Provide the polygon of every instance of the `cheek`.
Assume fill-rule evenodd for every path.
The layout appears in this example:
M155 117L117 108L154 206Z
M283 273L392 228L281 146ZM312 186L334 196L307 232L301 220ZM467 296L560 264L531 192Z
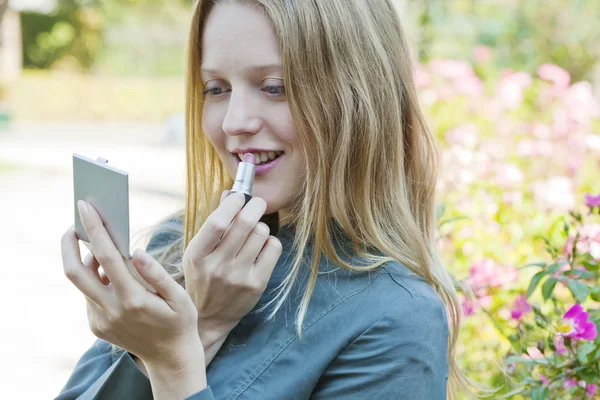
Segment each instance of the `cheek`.
M222 125L223 119L219 114L218 110L211 109L210 107L204 107L202 115L202 130L203 132L214 147L219 150L220 145L224 140L224 136L222 133Z

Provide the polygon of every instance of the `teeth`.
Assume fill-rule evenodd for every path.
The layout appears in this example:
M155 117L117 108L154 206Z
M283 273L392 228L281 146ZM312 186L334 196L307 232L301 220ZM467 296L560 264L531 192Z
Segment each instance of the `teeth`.
M259 164L264 163L268 161L273 160L283 154L283 151L279 151L275 152L271 151L269 152L251 153L254 155L255 161ZM242 161L243 161L243 157L245 153L237 153L238 158Z

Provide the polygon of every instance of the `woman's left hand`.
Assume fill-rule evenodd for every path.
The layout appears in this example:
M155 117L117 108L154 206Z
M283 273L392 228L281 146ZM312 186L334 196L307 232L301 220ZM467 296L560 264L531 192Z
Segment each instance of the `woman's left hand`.
M162 266L142 250L138 250L133 257L133 265L139 273L158 293L154 294L147 290L130 274L121 255L110 238L96 210L88 203L83 203L80 207L81 219L93 248L96 262L82 263L77 237L73 226L63 235L61 243L64 272L67 278L86 296L89 324L92 331L96 336L132 353L141 359L147 367L151 365L174 369L188 369L191 365L204 367L204 355L197 328L197 310L185 289L175 282ZM103 267L106 277L101 278L98 272L99 264Z

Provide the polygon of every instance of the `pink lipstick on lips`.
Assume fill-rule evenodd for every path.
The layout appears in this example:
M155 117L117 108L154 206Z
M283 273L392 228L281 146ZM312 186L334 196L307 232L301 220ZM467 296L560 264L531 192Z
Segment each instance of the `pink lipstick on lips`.
M235 181L230 193L242 192L245 197L245 205L249 202L252 197L252 189L256 171L255 158L252 153L245 153L241 161L238 165Z

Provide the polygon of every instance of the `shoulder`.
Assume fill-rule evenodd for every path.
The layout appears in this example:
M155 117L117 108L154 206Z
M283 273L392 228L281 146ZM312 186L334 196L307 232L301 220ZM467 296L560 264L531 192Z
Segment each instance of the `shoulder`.
M390 324L390 328L400 329L404 332L427 336L432 335L442 338L448 337L448 322L445 304L434 288L422 277L416 274L399 262L394 261L386 264L378 271L377 279L373 280L365 300L379 311L379 319Z
M396 261L385 264L377 270L366 272L353 272L340 268L320 276L311 299L312 316L316 320L325 314L340 321L354 335L358 334L374 324L391 331L418 336L431 335L437 337L440 342L447 340L449 329L445 305L436 290L424 279Z

